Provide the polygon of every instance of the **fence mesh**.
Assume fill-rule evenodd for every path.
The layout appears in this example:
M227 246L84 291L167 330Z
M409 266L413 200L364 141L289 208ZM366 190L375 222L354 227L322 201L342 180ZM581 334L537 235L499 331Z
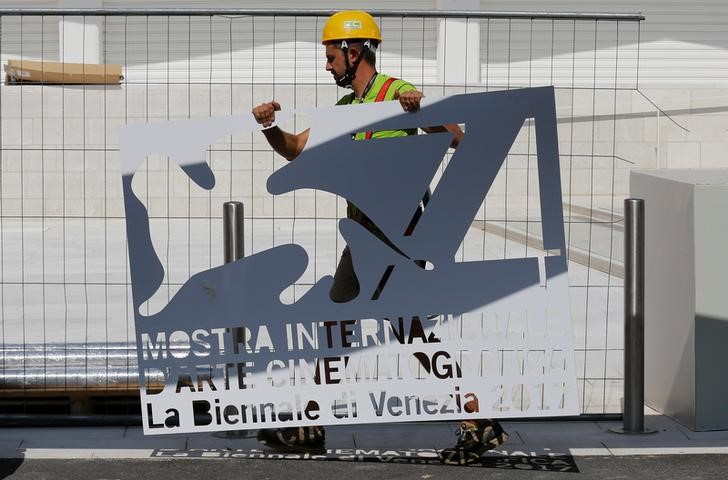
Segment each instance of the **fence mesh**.
M0 413L138 413L133 394L137 382L117 131L124 124L245 113L261 102L277 99L286 109L330 105L347 92L336 87L326 71L319 36L324 16L188 15L119 15L7 15L0 15L0 55L3 59L65 61L69 46L59 45L68 28L83 28L82 63L122 64L125 79L121 85L51 85L7 82L0 86L0 387L3 393ZM556 87L563 191L578 379L583 413L619 413L622 390L622 204L633 159L622 158L618 147L631 128L626 114L639 101L639 21L568 18L454 18L410 14L377 16L385 40L378 52L378 71L409 80L429 96L551 85ZM148 207L153 238L166 270L164 286L143 308L157 312L192 274L222 263L222 203L231 200L244 202L246 255L291 241L305 246L312 261L303 277L283 294L284 301L295 301L321 276L332 274L343 243L336 230L337 219L344 217L345 200L321 191L301 191L273 197L264 189L267 176L286 162L269 148L261 134L231 135L211 145L206 155L218 181L214 192L198 190L167 156L149 156L134 179L135 189ZM457 255L462 261L533 256L541 249L534 125L526 122ZM292 132L308 127L304 114L281 126ZM466 42L453 46L456 31L465 33ZM99 47L98 57L87 58L92 47Z

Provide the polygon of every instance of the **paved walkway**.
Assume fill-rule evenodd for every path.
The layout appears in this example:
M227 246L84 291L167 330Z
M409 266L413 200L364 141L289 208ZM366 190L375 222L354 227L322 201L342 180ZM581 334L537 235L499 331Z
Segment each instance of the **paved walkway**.
M144 436L141 429L136 427L19 428L0 428L0 458L57 459L232 458L267 458L352 460L365 462L436 463L438 449L453 445L456 423L429 423L326 427L328 453L324 456L282 455L266 450L255 439L255 431L243 432L237 437L221 433ZM496 458L542 457L557 458L596 456L666 455L687 454L728 454L728 431L710 432L694 432L664 416L652 414L646 416L646 425L658 432L650 435L619 435L608 431L610 427L619 426L619 422L569 421L508 422L503 425L510 436L509 442L489 454Z

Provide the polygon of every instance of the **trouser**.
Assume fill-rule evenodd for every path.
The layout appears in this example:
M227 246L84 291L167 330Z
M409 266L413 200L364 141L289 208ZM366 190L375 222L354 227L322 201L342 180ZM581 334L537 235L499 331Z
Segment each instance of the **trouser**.
M344 303L352 300L356 298L360 291L360 286L353 267L353 263L350 250L347 245L342 252L340 259L335 272L332 286L330 292L330 297L332 301L339 303ZM425 370L430 374L429 360L424 353L414 354L414 355ZM479 409L476 402L474 405L469 402L465 406L466 411L474 411ZM427 340L430 342L440 342L432 333ZM317 374L314 380L316 384L320 384L320 378ZM460 366L456 362L456 370L458 375L460 375ZM375 291L375 298L377 296Z
M347 245L342 252L341 256L334 275L333 285L330 291L330 297L333 302L340 303L344 303L352 300L358 296L360 289L359 283L354 270L350 250Z

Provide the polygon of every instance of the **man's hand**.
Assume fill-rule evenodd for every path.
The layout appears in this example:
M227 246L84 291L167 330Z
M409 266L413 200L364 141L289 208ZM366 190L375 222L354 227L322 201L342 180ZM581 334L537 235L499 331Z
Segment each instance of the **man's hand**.
M414 112L420 109L421 99L425 96L422 92L415 90L412 90L401 93L398 91L395 92L394 99L396 100L398 99L404 111L410 112Z
M264 127L270 127L275 120L275 112L281 110L281 107L279 103L275 101L270 102L261 104L252 109L252 113L257 122Z
M298 156L305 146L311 130L307 129L298 134L292 134L284 131L277 127L273 128L269 128L275 121L275 112L281 110L280 104L274 100L261 104L252 109L252 113L256 121L265 128L262 132L273 149L289 161Z

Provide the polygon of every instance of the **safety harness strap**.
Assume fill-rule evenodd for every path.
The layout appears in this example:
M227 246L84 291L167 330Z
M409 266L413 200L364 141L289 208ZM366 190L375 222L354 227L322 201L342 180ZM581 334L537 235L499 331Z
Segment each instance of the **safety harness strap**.
M387 93L390 86L396 79L390 76L385 82L380 89L374 101L379 102L383 101ZM367 131L365 135L365 139L372 139L373 131Z

